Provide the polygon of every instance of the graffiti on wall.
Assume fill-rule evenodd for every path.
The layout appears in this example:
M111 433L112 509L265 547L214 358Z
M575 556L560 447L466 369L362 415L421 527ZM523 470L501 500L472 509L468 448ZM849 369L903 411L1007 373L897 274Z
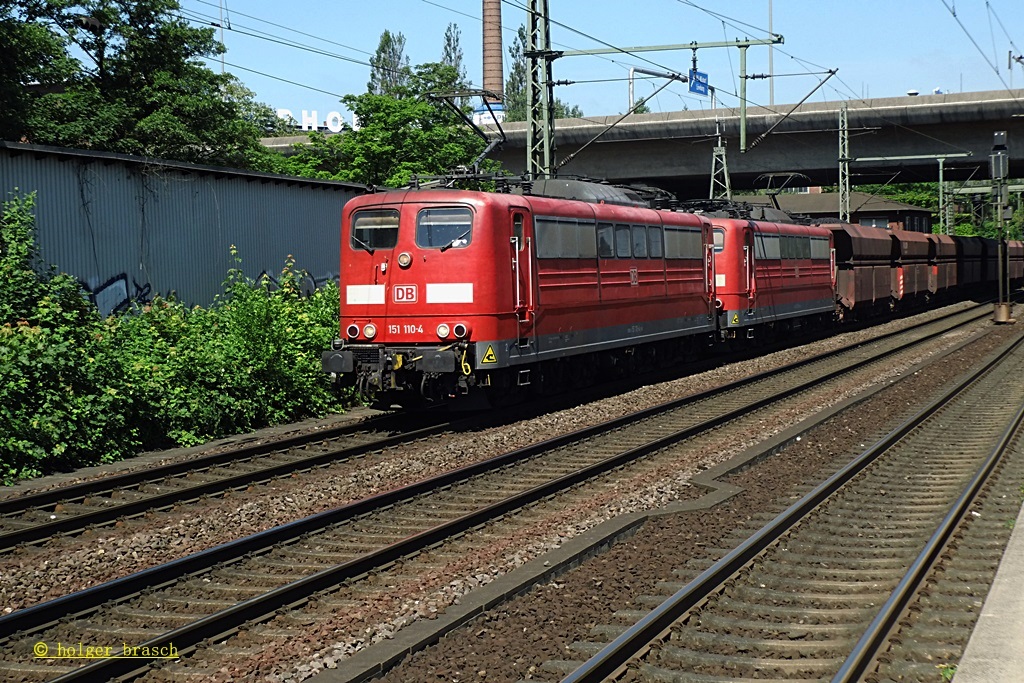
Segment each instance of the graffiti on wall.
M101 315L105 317L128 309L133 303L144 304L152 301L153 293L150 283L140 284L125 273L121 273L110 278L98 286L92 287L88 283L80 282L90 301L96 305Z
M314 291L329 282L332 282L338 285L340 276L338 273L331 273L321 276L315 277L307 271L301 271L299 283L301 296L311 296ZM264 270L255 279L256 282L267 282L271 290L276 289L281 285L278 280L278 276L273 275Z
M149 282L140 283L123 272L108 279L98 286L92 286L85 282L79 281L89 300L97 307L100 314L104 317L127 310L134 304L149 304L157 294ZM338 273L315 277L303 271L300 281L300 291L303 296L309 296L317 289L329 282L338 283ZM278 278L263 270L255 279L256 282L267 282L272 290L279 286Z

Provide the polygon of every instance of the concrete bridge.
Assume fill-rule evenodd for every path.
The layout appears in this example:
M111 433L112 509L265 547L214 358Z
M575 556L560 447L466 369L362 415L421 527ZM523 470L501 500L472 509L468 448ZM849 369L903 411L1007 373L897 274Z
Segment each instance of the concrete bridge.
M629 116L559 170L559 175L583 175L618 182L638 182L658 186L688 197L708 197L716 124L719 120L728 151L728 165L734 190L756 187L754 179L765 173L792 171L809 175L811 185L836 185L838 178L838 131L840 102L803 103L765 139L750 147L759 136L781 120L794 105L778 105L772 109L748 106L747 133L748 151L739 152L739 109L725 109L660 113ZM937 181L939 165L936 160L895 160L897 156L960 154L971 152L972 156L947 158L944 162L946 180L986 179L994 130L1008 130L1011 177L1024 177L1024 90L1000 91L901 97L848 101L850 157L890 157L889 161L851 162L851 184L884 183L897 171L902 171L894 182ZM556 157L559 161L574 153L619 116L558 120L555 127ZM525 124L506 123L507 143L494 157L515 174L525 169Z

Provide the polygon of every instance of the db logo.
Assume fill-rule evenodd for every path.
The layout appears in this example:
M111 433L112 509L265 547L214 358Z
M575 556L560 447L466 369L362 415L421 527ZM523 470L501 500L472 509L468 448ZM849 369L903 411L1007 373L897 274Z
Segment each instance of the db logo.
M393 287L393 301L396 303L415 303L417 300L417 285L402 285Z

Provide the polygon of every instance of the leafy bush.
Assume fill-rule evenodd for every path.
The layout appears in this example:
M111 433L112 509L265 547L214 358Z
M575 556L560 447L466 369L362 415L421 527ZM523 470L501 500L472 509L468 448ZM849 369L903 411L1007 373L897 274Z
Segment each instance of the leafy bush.
M14 196L4 203L0 226L0 474L5 482L83 463L104 462L128 456L138 444L131 428L125 423L125 401L104 344L104 325L94 307L82 297L78 283L69 276L38 272L38 255L34 239L33 196Z
M243 277L237 252L231 249L237 265L228 273L224 295L207 310L164 298L103 321L71 276L42 272L34 237L33 196L13 195L4 203L0 234L0 474L6 483L52 471L122 459L144 449L196 444L213 438L326 413L341 406L319 364L319 353L337 333L338 287L331 282L308 297L301 296L300 275L289 257L276 285L266 280L254 283Z
M267 280L257 283L248 282L239 268L232 269L225 284L226 296L209 309L188 308L174 301L159 300L117 320L113 344L121 361L126 390L138 407L138 422L148 426L147 440L166 439L181 445L193 445L219 436L325 413L336 407L337 401L319 365L319 352L328 346L337 329L338 287L332 283L303 298L293 261L289 258L275 290Z

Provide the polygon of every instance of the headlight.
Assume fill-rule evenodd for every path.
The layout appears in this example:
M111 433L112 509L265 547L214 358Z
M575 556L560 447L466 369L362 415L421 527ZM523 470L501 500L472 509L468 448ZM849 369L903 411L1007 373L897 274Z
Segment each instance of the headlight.
M462 339L466 337L469 333L469 329L467 325L462 323L455 324L453 329L454 333L457 338Z
M398 257L398 264L403 268L407 268L411 265L412 261L412 257L410 253L406 252L401 252Z
M351 324L347 327L346 331L349 338L354 338L358 337L359 333L359 326L355 324Z
M446 324L442 323L437 326L437 334L439 338L444 339L448 337L450 333L450 327Z
M371 323L364 326L363 331L364 336L368 339L372 339L376 336L377 332L377 327Z

